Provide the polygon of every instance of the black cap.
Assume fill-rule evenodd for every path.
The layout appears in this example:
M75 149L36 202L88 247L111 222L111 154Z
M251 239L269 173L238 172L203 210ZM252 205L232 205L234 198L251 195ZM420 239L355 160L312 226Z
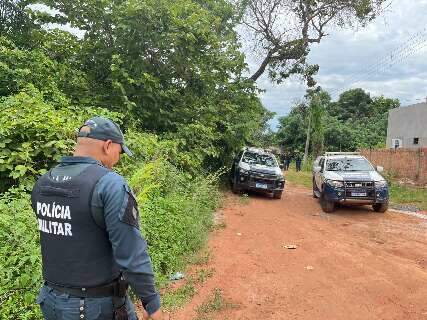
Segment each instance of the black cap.
M83 131L79 130L78 137L84 137L96 139L105 141L110 140L121 145L122 149L122 153L126 153L127 155L132 156L133 154L128 148L125 144L124 136L119 126L113 121L109 119L97 116L87 120L84 124L80 129L84 126L89 127L91 131Z

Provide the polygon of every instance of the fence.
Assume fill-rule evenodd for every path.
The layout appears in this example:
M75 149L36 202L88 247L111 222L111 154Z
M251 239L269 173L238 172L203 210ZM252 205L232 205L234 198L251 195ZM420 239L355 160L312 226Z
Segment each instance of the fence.
M367 158L376 166L380 166L384 167L385 172L398 179L408 179L420 185L427 185L427 148L414 150L406 149L371 150L369 149L361 150L361 153Z

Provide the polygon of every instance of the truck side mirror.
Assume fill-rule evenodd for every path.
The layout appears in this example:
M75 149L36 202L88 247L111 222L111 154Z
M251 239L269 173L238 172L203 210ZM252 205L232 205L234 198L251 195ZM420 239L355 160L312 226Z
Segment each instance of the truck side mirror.
M316 173L321 172L321 166L314 166L313 169L314 172Z
M384 168L381 166L377 166L376 168L377 172L381 172L380 173L384 171Z

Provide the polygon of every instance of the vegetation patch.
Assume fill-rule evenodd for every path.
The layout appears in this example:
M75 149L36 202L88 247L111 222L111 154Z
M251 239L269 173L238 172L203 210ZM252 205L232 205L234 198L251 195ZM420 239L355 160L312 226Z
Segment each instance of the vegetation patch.
M308 188L312 188L312 175L311 171L302 171L296 172L296 171L292 166L290 169L284 172L285 180L285 181L295 185L303 186ZM286 183L285 185L285 193L286 191Z
M427 210L427 188L419 187L414 187L410 186L400 185L396 183L391 183L390 188L390 196L392 204L403 205L413 205L417 207L422 210Z
M195 281L193 277L189 277L182 286L175 290L166 290L162 297L162 307L167 310L173 310L178 308L182 306L190 300L196 293Z
M221 289L216 288L206 302L202 303L201 305L196 308L197 316L194 320L208 320L212 319L215 313L229 309L238 307L238 305L226 301L223 296Z

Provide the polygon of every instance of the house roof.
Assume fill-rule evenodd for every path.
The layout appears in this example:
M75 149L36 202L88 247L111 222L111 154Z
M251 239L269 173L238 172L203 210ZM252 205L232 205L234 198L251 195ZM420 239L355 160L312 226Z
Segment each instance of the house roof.
M424 107L427 111L427 102L422 102L424 103L420 103L406 106L395 108L390 110L390 113L410 112L413 110L424 109Z

